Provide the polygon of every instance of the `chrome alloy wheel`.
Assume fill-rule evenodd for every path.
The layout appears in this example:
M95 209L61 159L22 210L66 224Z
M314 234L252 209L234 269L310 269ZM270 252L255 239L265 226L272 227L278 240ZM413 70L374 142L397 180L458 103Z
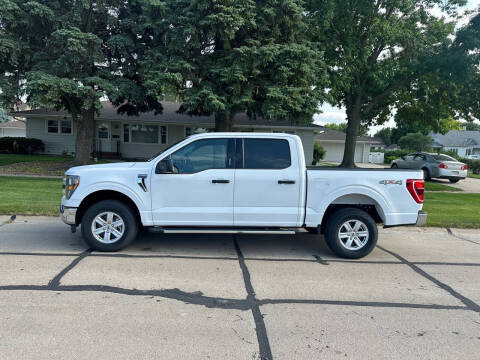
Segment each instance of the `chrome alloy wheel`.
M362 248L367 244L369 237L369 232L368 228L362 221L354 219L355 220L349 220L343 223L340 227L338 233L338 237L342 246L347 249L352 251L358 250Z
M103 212L97 215L94 219L91 226L91 231L94 238L100 242L105 244L109 244L117 242L123 235L125 230L125 225L124 221L121 216L116 213L108 211L109 212Z

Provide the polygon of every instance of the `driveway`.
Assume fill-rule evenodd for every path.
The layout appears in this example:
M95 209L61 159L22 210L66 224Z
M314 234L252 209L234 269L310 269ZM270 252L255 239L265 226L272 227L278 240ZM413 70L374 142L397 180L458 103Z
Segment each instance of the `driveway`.
M461 189L463 192L472 193L480 193L480 179L467 177L468 178L463 179L456 183L451 184L448 180L442 179L433 179L430 181L448 185Z
M275 236L169 235L146 233L130 247L120 253L97 253L86 248L79 233L71 234L68 228L55 218L19 218L14 222L0 225L0 351L2 359L100 358L105 359L320 359L373 359L450 358L477 359L480 346L480 237L479 231L446 230L439 228L400 228L380 230L379 246L365 259L353 261L336 258L324 245L320 237L308 234Z

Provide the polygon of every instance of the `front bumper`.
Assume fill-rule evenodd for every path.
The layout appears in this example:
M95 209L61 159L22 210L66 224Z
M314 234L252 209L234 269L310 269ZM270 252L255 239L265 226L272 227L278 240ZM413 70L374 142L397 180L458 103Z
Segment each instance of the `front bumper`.
M67 207L62 204L61 206L60 204L60 210L61 218L63 222L69 225L76 225L76 216L77 208L73 207Z
M423 211L419 211L416 223L417 226L422 226L426 224L427 218L427 212Z

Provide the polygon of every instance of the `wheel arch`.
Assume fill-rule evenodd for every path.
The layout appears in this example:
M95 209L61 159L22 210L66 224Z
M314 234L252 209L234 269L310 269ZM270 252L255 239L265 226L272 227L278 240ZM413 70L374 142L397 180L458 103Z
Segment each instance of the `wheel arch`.
M84 198L77 209L75 222L77 226L81 223L82 218L88 208L94 204L100 201L105 200L116 200L121 202L130 207L133 211L136 217L139 224L141 224L141 217L140 212L136 203L128 196L120 192L113 190L99 190L91 193Z
M330 216L332 214L340 209L347 208L354 208L365 211L367 213L373 218L376 223L385 223L385 214L383 209L379 202L372 197L364 194L358 193L353 194L348 194L340 196L331 201L324 211L320 225L320 232L324 234L325 227L327 220Z

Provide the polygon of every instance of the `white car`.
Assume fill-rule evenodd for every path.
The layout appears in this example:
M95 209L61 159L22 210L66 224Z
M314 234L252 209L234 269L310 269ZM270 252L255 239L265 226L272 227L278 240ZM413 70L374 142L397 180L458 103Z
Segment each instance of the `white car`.
M349 258L360 258L371 252L377 241L377 223L383 223L385 227L424 224L427 214L422 211L424 183L421 170L306 168L301 140L297 135L264 133L206 133L192 136L166 150L149 161L82 166L69 169L64 177L64 193L60 208L62 219L74 229L81 224L82 235L91 248L102 251L116 251L126 246L135 239L140 225L144 227L154 227L165 233L203 233L292 234L304 228L312 233L323 233L329 248L339 256Z

